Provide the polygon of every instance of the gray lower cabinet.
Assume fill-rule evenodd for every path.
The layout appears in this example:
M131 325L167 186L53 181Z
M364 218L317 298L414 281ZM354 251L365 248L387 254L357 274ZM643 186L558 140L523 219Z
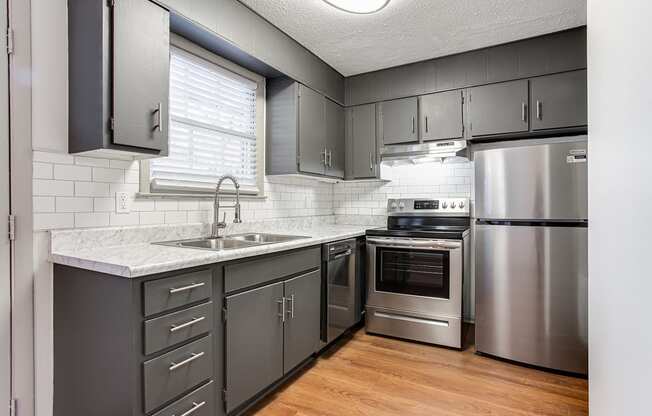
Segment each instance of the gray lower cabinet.
M321 278L321 270L317 270L285 282L284 295L287 302L284 337L284 354L283 365L286 374L302 362L319 348L320 332Z
M587 125L587 75L586 70L575 71L530 79L531 99L531 122L532 130L541 130L583 126Z
M470 132L472 137L525 132L529 131L528 104L528 80L512 81L469 88L469 114Z
M226 297L227 322L226 327L226 394L227 412L231 412L265 388L283 376L283 342L285 301L283 282L270 285Z
M185 414L212 416L225 414L222 399L224 349L223 320L213 318L221 315L223 288L223 266L213 266L130 279L61 265L54 265L54 416L88 415L99 416L179 416Z
M377 176L377 152L376 129L376 104L368 104L359 106L349 107L346 114L347 120L346 132L347 148L347 172L346 177L350 179L360 179L373 178Z
M98 0L69 0L68 5L69 39L69 151L73 153L111 150L122 151L141 157L154 157L168 155L168 125L170 12L158 3L150 0L124 0L113 2Z
M303 174L340 178L344 177L344 145L345 137L343 107L315 91L288 78L268 79L267 90L266 171L268 175Z
M382 143L386 145L416 142L418 138L417 126L418 122L417 115L417 109L418 105L416 96L402 99L387 101L380 103L380 111L382 135Z
M463 95L461 90L456 90L426 95L419 97L419 132L422 141L427 141L449 139L456 139L464 137L463 108Z

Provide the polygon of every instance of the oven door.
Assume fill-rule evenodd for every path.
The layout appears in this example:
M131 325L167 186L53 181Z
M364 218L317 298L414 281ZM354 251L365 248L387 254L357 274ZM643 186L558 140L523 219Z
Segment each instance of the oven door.
M441 240L417 238L367 237L368 285L368 295L367 304L371 306L407 311L434 316L444 316L457 317L461 316L461 307L463 264L463 242L459 240Z

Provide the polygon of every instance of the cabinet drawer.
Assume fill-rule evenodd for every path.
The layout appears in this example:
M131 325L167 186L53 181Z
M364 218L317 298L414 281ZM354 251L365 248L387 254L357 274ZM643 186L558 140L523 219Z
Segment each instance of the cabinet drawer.
M144 325L145 329L144 353L148 355L182 342L202 334L210 332L213 326L213 319L214 315L212 302L203 304L146 321Z
M261 259L225 266L225 290L227 293L253 286L284 277L300 273L320 266L321 260L321 251L320 247L311 247L311 248Z
M185 415L190 416L215 416L215 406L214 383L212 381L180 399L162 410L154 414L153 416L181 416Z
M212 336L208 336L144 363L144 411L147 413L205 381L212 378L214 366Z
M210 298L212 293L212 274L210 270L202 270L171 277L147 282L144 285L144 312L145 316L149 316L161 312L183 306L191 303Z

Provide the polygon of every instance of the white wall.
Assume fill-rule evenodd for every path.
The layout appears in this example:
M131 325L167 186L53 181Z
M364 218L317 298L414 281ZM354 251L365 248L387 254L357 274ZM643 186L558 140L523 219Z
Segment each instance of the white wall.
M618 2L589 0L588 7L589 149L589 381L590 412L592 416L634 415L650 415L649 397L652 387L649 376L652 372L652 332L650 328L652 313L652 275L650 265L652 246L651 208L652 204L652 137L650 126L652 111L652 85L650 71L652 67L652 24L652 3L644 0L629 0Z

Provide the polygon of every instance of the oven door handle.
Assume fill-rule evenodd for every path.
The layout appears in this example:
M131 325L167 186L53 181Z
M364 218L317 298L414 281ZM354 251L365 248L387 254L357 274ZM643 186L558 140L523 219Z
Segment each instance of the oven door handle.
M437 250L454 250L462 248L462 242L453 241L433 240L402 239L374 238L367 238L367 243L374 245L377 247L400 247L424 249Z

